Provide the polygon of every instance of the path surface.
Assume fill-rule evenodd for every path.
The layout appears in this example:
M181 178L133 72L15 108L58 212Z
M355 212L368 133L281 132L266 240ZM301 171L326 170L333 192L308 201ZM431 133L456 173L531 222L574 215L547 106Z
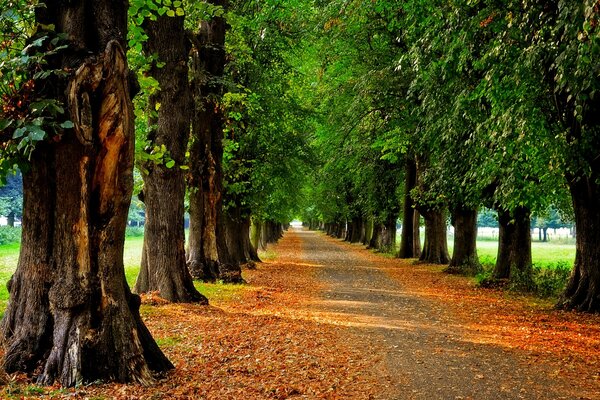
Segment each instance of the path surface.
M316 267L318 279L326 286L313 305L314 313L331 322L347 325L351 335L359 335L366 344L379 345L389 374L393 379L391 388L382 391L379 398L400 399L561 399L589 398L585 394L577 393L566 383L551 377L551 371L542 365L532 365L526 356L492 345L474 343L451 313L437 302L433 302L405 289L399 282L391 278L387 271L364 252L352 251L349 245L314 232L294 230L287 235L299 236L302 250L298 263L307 263Z

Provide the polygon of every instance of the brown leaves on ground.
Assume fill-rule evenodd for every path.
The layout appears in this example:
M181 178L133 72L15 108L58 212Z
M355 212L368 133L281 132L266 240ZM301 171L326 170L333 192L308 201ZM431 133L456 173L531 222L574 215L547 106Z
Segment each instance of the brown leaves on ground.
M276 399L298 398L321 399L372 398L375 393L381 391L380 360L374 355L365 356L365 349L359 338L347 336L341 327L318 323L302 308L320 288L314 278L312 266L294 261L299 251L299 240L294 237L287 237L274 248L278 260L259 264L258 269L243 273L249 285L239 286L240 297L211 301L211 306L183 304L167 304L155 293L144 295L141 313L148 327L162 349L175 366L175 370L151 387L129 384L100 384L65 390L30 386L24 375L13 376L13 382L0 393L1 398L33 398L44 394L46 398L110 399Z

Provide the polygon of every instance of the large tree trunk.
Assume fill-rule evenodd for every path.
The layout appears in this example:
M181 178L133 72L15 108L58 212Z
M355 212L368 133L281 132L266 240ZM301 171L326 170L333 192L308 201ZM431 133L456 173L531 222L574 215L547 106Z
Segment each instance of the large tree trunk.
M68 65L74 72L68 79L68 88L61 87L54 93L62 100L63 93L67 93L68 117L75 125L74 129L66 130L60 141L52 144L40 144L31 157L31 168L24 176L23 239L18 267L9 285L10 298L1 326L1 334L5 350L3 366L7 372L19 371L37 374L37 382L49 385L57 381L66 386L102 380L148 383L153 381L151 370L164 371L173 367L157 346L139 316L140 297L131 293L125 279L123 260L124 235L133 183L134 117L130 98L129 75L124 49L127 29L127 2L97 0L76 2L48 1L37 10L38 23L55 25L56 31L68 33L72 44L59 68Z
M189 268L195 278L211 281L218 279L229 282L242 282L240 265L230 257L226 244L223 214L223 174L222 167L223 145L223 117L220 101L223 91L222 79L226 61L224 45L227 26L225 19L221 17L215 17L211 20L202 22L199 29L199 33L191 38L194 44L192 68L192 92L195 103L195 112L192 121L192 143L190 147L190 211L190 233L188 263ZM218 6L225 6L226 1L214 0L212 4Z
M250 268L254 262L261 262L257 252L257 248L253 244L250 237L251 227L251 218L249 214L241 219L241 238L244 251L244 255Z
M498 253L495 267L492 276L494 280L508 280L515 285L523 289L529 289L533 288L532 267L530 223L530 213L528 209L524 207L519 207L511 213L502 209L498 210L499 236Z
M566 288L558 304L562 308L590 312L600 312L600 203L600 191L596 176L590 177L580 177L576 180L570 179L570 189L575 217L575 225L577 230L576 241L576 254L574 268Z
M417 169L414 159L408 159L406 165L406 172L404 196L403 213L401 239L400 248L398 254L398 258L414 258L418 256L414 251L414 203L410 194L411 190L415 187L417 178Z
M165 147L168 155L175 164L169 167L164 164L149 162L144 163L142 170L144 185L143 197L146 208L146 224L144 234L143 253L140 271L135 286L135 293L158 291L161 297L172 302L209 302L194 287L191 276L187 268L185 255L184 204L185 189L183 172L180 167L184 162L189 135L191 111L191 96L188 84L188 74L187 61L189 52L185 35L183 17L171 17L164 15L158 17L156 21L146 20L145 29L148 36L145 46L145 54L158 56L149 73L159 84L159 90L151 96L149 103L150 116L158 107L158 117L149 118L149 126L157 126L147 135L152 147ZM158 68L157 63L164 64Z
M384 228L384 224L375 221L373 224L373 230L371 238L369 242L368 248L376 249L378 250L380 249L381 241L381 236L383 232Z
M447 264L450 260L447 247L446 218L446 214L441 210L422 210L420 213L422 214L425 220L425 241L422 253L420 257L420 261L433 264Z
M454 230L454 248L452 258L446 272L467 275L474 275L481 271L482 267L479 261L476 248L477 232L477 210L458 206L453 210Z

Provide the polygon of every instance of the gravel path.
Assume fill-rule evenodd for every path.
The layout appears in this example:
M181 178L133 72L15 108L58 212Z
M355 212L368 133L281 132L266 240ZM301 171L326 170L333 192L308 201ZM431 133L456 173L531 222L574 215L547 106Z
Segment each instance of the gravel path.
M432 302L406 290L370 258L364 256L338 241L310 231L291 230L288 234L300 236L302 245L301 262L313 265L318 270L317 275L327 288L314 303L314 312L333 323L348 326L348 335L358 335L366 344L375 345L382 349L382 357L391 380L382 389L378 398L387 399L568 399L586 398L585 395L573 395L570 385L550 377L550 371L541 364L528 365L526 355L494 346L475 343L467 339L461 326L444 307L442 302Z

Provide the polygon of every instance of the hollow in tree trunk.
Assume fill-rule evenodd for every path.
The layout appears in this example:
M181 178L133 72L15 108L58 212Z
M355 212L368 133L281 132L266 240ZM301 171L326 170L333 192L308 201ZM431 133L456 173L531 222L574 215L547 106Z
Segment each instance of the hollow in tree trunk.
M131 293L125 279L123 260L124 236L133 184L134 116L130 98L129 75L124 49L127 26L127 2L99 0L75 2L48 1L35 12L38 22L68 34L72 42L64 59L74 71L68 78L68 87L57 88L53 95L68 105L68 117L76 127L66 130L58 142L40 144L31 156L30 169L24 176L23 239L18 267L9 284L10 299L0 329L5 351L3 366L6 371L35 373L39 384L51 384L57 381L66 386L102 380L149 384L154 380L151 371L166 371L173 366L159 349L139 316L140 298Z
M135 293L158 291L161 297L172 302L209 302L194 287L191 276L187 268L185 256L184 205L185 188L183 172L180 167L184 161L189 136L191 109L191 98L188 82L187 60L189 51L185 34L183 17L171 17L164 15L157 17L156 21L146 20L144 25L148 38L145 44L145 53L158 57L150 69L150 75L158 81L159 89L150 97L149 106L150 111L158 110L158 116L149 118L149 126L157 126L147 135L151 146L164 146L173 165L155 163L151 161L144 163L142 170L144 185L143 195L146 212L146 220L141 267L135 286ZM164 64L159 67L157 63Z
M479 261L476 248L477 232L477 210L475 209L459 206L454 208L453 212L454 228L454 248L452 258L446 272L467 275L474 275L481 271L482 267Z
M566 288L559 301L558 306L565 309L571 309L588 312L600 313L600 228L600 189L596 176L571 178L569 184L575 216L575 225L577 229L576 242L576 254L574 267Z

